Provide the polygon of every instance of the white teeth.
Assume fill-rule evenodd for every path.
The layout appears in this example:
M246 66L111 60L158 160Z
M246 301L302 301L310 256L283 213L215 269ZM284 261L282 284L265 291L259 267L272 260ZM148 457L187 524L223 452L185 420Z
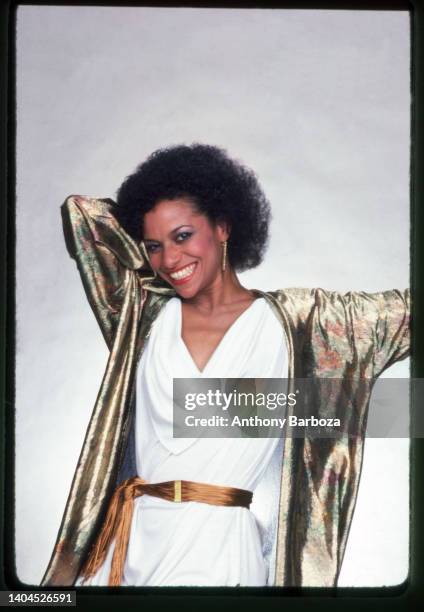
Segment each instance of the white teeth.
M196 264L192 264L188 266L179 271L174 273L170 273L171 278L177 280L185 278L191 275L194 269L195 265Z

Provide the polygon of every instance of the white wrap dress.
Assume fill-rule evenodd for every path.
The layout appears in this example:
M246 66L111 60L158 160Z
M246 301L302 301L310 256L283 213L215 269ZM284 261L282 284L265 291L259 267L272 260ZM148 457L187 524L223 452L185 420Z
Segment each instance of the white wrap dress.
M122 583L123 586L262 586L268 584L273 548L271 523L275 524L283 438L173 438L173 378L217 377L236 378L287 378L288 360L283 328L265 299L259 297L240 315L228 330L202 372L197 368L182 338L181 331L182 315L180 298L171 298L156 319L137 368L135 439L137 474L150 483L179 479L246 489L254 492L251 508L217 506L195 502L176 503L146 495L136 498ZM107 585L114 546L112 543L103 565L84 585ZM262 486L262 507L258 503Z

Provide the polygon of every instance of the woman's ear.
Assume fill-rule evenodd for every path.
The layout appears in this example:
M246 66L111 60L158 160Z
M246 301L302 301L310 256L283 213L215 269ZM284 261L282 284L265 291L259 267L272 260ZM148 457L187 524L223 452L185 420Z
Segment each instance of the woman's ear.
M231 228L229 224L226 220L221 220L216 222L216 227L218 234L218 238L220 242L224 242L224 241L228 240L231 233Z

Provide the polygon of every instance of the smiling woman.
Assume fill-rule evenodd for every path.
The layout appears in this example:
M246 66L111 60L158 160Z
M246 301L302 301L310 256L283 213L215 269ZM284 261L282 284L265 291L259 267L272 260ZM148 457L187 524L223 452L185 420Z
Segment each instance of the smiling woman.
M197 211L190 200L162 200L144 217L144 240L153 270L178 291L183 302L182 307L183 317L182 336L198 368L202 370L225 332L238 316L255 299L253 295L242 287L234 273L226 263L226 245L229 234L224 222L212 224L207 217ZM157 236L163 239L153 240L148 236Z
M293 586L332 586L337 583L358 490L364 443L362 436L321 439L314 434L296 438L173 438L173 378L287 379L287 392L293 392L295 379L309 378L314 386L314 414L317 419L340 416L358 428L366 419L371 387L358 383L374 379L391 364L407 356L409 348L409 292L389 291L378 293L349 292L345 295L320 289L287 289L264 293L241 285L236 272L258 266L266 247L271 210L253 172L233 160L221 149L199 144L158 150L123 182L116 201L70 196L62 209L68 251L76 259L89 300L110 349L110 358L84 442L55 549L43 580L43 585L258 586L267 584ZM250 507L270 466L278 465L280 485L275 499L264 500L273 510L270 523L261 530ZM339 394L321 396L320 378L343 379ZM294 406L287 405L287 418L294 415Z
M260 263L267 244L270 206L252 170L229 158L226 152L216 147L197 144L189 147L183 145L156 151L123 184L118 193L117 218L136 240L142 238L153 271L177 291L182 300L182 337L196 364L202 370L226 331L236 319L258 297L241 285L235 272L254 267Z

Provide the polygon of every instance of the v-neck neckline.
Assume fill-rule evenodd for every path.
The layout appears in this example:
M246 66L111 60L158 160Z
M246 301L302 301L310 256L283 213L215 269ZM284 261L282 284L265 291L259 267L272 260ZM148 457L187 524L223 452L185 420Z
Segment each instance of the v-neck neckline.
M178 328L178 337L181 344L196 371L200 376L204 375L206 370L209 368L210 364L214 359L220 348L230 333L243 316L248 312L250 312L255 303L263 297L259 296L253 300L253 301L233 322L227 329L219 342L216 346L202 370L197 365L182 336L182 304L181 300L177 298L179 303L178 308L179 315Z

